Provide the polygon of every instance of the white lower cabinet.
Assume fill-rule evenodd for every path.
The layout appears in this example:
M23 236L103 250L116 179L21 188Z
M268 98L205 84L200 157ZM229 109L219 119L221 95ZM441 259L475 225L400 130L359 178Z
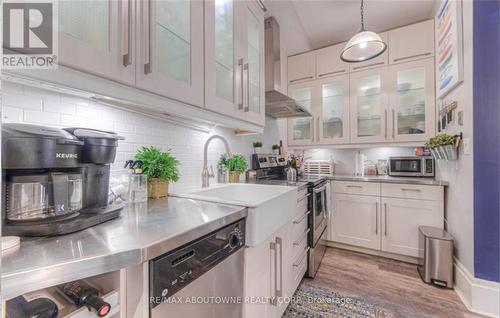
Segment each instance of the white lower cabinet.
M444 220L444 191L442 186L394 184L384 184L372 183L332 181L332 215L330 219L328 239L333 242L395 254L413 257L419 257L419 235L418 230L419 226L431 226L443 229ZM364 186L368 185L373 188L382 189L381 194L375 195L375 191L367 192ZM366 193L373 193L373 195L366 195Z
M437 201L430 201L414 200L395 198L382 198L382 204L383 208L382 219L383 230L381 243L383 251L415 257L419 257L418 227L423 225L443 228L443 202Z
M264 242L259 245L245 248L244 296L246 300L243 309L243 318L281 318L288 305L287 301L295 292L307 270L307 259L308 255L307 240L307 205L300 204L304 200L299 200L297 207L297 212L293 219L283 226Z
M332 197L333 199L333 212L330 219L331 239L337 242L373 249L380 249L379 221L379 204L380 198L376 196L369 196L342 194L334 193Z

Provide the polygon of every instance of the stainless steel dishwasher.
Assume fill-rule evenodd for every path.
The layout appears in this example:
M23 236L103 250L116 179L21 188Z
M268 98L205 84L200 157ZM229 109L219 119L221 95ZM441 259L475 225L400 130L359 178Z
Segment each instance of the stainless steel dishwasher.
M214 317L242 317L244 255L245 235L245 220L242 219L191 242L175 250L150 261L149 266L150 306L150 318L159 318L180 317L185 318Z

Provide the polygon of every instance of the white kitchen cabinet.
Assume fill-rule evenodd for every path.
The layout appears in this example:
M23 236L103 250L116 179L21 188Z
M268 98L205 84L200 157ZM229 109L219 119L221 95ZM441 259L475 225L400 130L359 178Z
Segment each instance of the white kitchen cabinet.
M340 56L345 46L346 42L344 42L320 49L316 50L316 74L317 79L333 76L345 74L349 73L349 64L341 60Z
M264 15L260 7L253 1L239 1L241 10L239 14L238 22L242 24L240 37L242 49L243 74L242 79L243 104L240 107L239 117L244 120L264 126L265 122L265 84L264 80L265 76L264 43Z
M134 52L135 44L135 36L134 31L135 19L133 18L136 2L128 0L113 1L113 0L93 1L74 0L76 1L58 1L58 33L58 64L116 81L128 84L135 84L135 56Z
M303 53L288 57L288 66L287 70L288 76L288 84L290 85L312 80L316 78L316 54L313 50L309 52Z
M424 141L435 135L435 111L434 59L428 59L394 65L389 67L389 86L390 98L391 116L389 120L392 125L389 129L392 133L389 140L397 142Z
M389 58L389 63L393 64L415 60L434 56L434 21L433 19L392 30L388 32Z
M204 66L203 62L204 56L203 49L204 39L203 12L205 3L201 0L186 1L180 0L149 0L137 2L137 41L136 86L149 91L196 106L204 106Z
M377 68L375 69L350 74L350 137L351 143L363 143L384 142L390 134L388 130L389 95L388 90L388 73L386 68Z
M298 118L289 118L287 121L288 138L287 139L289 145L310 145L315 141L314 118L312 117L302 117ZM318 87L312 84L314 83L310 82L308 83L296 84L288 87L289 96L295 99L297 103L312 114L313 96L318 96L312 92Z
M243 110L243 80L243 56L241 41L238 35L242 32L240 29L242 23L238 23L238 17L240 1L226 0L228 1L208 0L205 3L205 94L206 98L205 103L207 108L214 111L231 116L236 117L238 112Z
M354 63L349 63L350 70L349 70L352 74L352 72L356 72L363 71L368 69L377 68L388 64L388 59L390 47L388 47L383 53L376 57L364 62ZM378 33L382 40L383 41L387 44L388 42L388 35L387 31L382 33Z
M332 197L333 203L333 210L331 215L329 227L331 232L329 235L333 241L356 246L373 249L380 249L380 224L379 220L380 208L380 197L333 193Z
M315 91L319 94L317 107L313 106L313 111L316 117L316 125L317 143L322 144L342 144L349 143L349 75L342 75L333 77L325 78L315 82L318 87Z
M415 257L419 257L419 226L432 226L442 229L444 221L443 218L443 201L431 201L393 198L382 198L382 206L383 210L382 217L382 251L403 255Z

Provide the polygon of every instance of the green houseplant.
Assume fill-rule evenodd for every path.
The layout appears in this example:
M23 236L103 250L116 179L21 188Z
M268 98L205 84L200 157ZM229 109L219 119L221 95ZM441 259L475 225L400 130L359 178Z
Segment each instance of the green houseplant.
M280 146L278 144L274 144L273 146L272 144L272 149L274 154L278 155L279 154L279 150Z
M426 142L425 146L430 149L432 154L435 159L448 160L456 160L458 156L456 147L455 146L456 136L445 134L447 133L443 133L431 138Z
M135 155L135 159L143 161L142 171L148 176L148 197L153 198L168 197L168 186L169 182L177 182L180 177L180 173L178 169L180 162L171 154L170 150L163 152L158 148L150 146L152 147L142 147Z
M262 150L263 143L259 141L255 142L253 142L253 144L254 152L258 154L261 153L261 148Z
M239 154L233 154L231 158L227 158L225 154L220 157L219 164L223 164L228 169L229 173L229 183L235 183L239 182L240 174L245 172L248 166L246 159L243 155Z

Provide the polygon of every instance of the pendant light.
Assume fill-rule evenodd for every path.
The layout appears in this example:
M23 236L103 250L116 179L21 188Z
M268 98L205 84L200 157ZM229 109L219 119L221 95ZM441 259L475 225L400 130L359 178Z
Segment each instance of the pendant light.
M382 54L386 50L387 46L382 40L380 36L374 32L366 31L364 27L364 1L361 0L360 12L361 18L361 30L348 41L340 56L343 61L350 63L363 62L374 58Z

